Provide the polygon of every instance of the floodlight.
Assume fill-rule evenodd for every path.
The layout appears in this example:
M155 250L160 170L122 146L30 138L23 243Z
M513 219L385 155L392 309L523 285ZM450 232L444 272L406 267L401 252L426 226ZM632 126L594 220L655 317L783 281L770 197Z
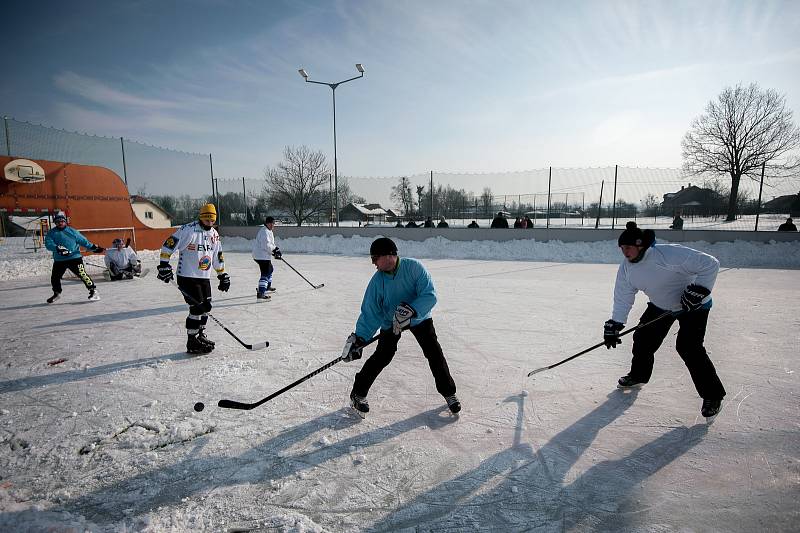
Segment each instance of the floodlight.
M363 74L366 71L361 63L358 63L355 65L358 71Z
M307 80L308 79L308 75L306 71L302 68L301 67L298 71L301 76L305 79Z

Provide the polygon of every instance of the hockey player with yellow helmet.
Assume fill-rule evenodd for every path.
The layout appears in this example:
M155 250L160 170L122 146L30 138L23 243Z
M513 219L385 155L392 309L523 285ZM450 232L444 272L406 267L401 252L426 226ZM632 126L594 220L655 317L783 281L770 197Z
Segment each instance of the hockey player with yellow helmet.
M160 263L158 267L158 278L168 284L173 278L173 271L169 261L175 250L179 252L177 271L177 283L184 293L184 298L189 307L189 314L186 320L188 353L210 353L214 348L214 342L207 338L204 331L212 305L211 280L211 268L216 271L219 282L218 289L226 293L230 286L230 277L224 270L224 261L219 234L213 226L216 221L217 215L215 205L208 202L199 209L198 220L182 226L165 241L161 248Z

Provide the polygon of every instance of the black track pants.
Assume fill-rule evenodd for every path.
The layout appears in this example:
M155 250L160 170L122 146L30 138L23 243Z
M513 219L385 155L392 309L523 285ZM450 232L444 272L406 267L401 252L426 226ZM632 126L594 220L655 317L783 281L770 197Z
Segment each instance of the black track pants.
M82 258L76 258L63 261L54 261L51 276L51 285L54 293L61 293L62 289L61 280L67 269L73 272L84 284L88 290L96 288L95 284L86 271Z

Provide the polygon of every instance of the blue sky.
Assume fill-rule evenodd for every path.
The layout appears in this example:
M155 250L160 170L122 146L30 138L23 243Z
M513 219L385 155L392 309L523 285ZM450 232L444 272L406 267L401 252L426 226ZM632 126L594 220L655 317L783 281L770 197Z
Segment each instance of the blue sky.
M304 145L321 150L333 161L331 89L303 82L296 70L303 66L314 80L333 82L356 76L355 63L364 63L366 76L337 88L337 128L339 175L396 176L426 172L499 172L539 168L604 166L677 167L681 164L680 141L690 123L726 85L755 82L783 93L800 121L800 1L739 1L587 2L485 1L149 1L4 2L4 79L0 86L0 112L18 119L65 129L126 138L185 151L213 154L216 176L260 178L265 167L278 163L285 145Z

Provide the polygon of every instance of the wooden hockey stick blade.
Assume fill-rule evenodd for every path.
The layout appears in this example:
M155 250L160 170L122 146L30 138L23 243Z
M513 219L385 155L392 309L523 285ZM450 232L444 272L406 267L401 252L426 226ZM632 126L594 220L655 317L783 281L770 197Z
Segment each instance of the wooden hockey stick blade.
M218 407L222 408L231 409L246 410L250 410L254 408L260 404L257 403L253 404L249 404L226 399L223 399L218 401Z
M267 341L257 343L253 344L244 344L244 347L248 349L249 350L258 350L263 349L269 346L269 342Z

